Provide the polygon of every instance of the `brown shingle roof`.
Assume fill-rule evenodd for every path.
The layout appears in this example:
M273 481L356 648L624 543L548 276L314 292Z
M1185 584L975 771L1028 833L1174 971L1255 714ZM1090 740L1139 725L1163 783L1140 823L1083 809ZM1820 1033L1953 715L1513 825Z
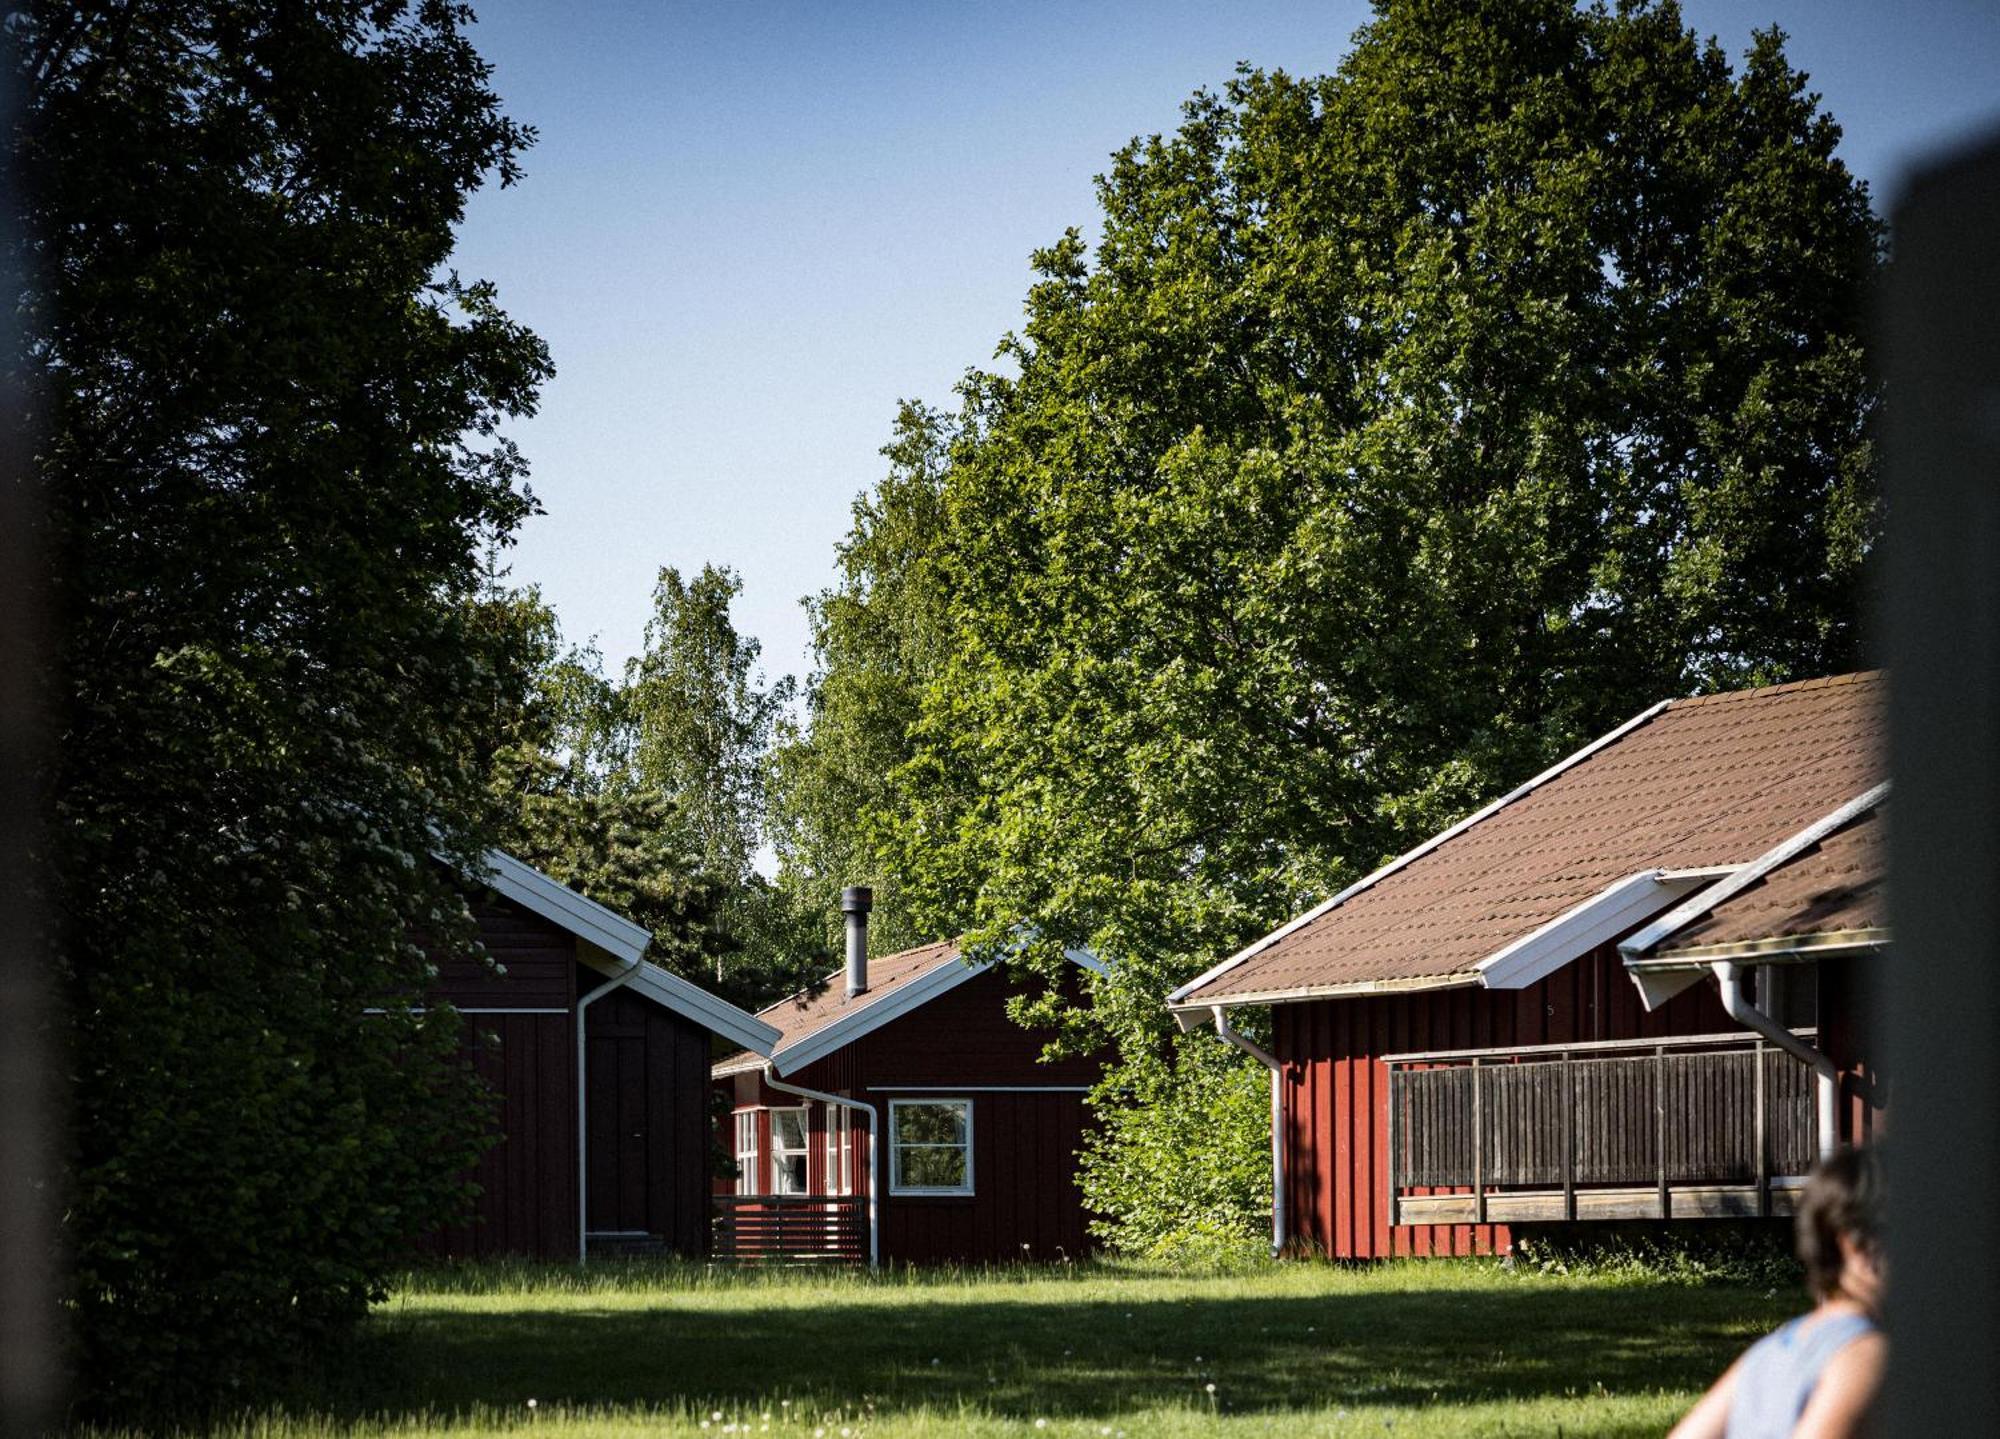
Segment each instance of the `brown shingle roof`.
M1728 946L1765 946L1782 949L1786 941L1887 930L1885 808L1879 806L1860 815L1715 906L1707 914L1674 932L1645 955L1649 959L1671 959L1692 950Z
M1288 933L1281 930L1177 1002L1198 1005L1263 996L1292 996L1333 986L1469 980L1480 961L1629 875L1652 869L1690 869L1747 863L1883 779L1885 679L1873 672L1673 701L1461 829L1391 867Z
M787 1048L828 1025L889 998L911 982L959 960L959 949L956 940L939 942L868 961L869 990L850 1000L845 993L845 969L835 972L817 991L801 991L759 1011L757 1017L781 1032L772 1052ZM761 1059L746 1049L717 1062L717 1070Z

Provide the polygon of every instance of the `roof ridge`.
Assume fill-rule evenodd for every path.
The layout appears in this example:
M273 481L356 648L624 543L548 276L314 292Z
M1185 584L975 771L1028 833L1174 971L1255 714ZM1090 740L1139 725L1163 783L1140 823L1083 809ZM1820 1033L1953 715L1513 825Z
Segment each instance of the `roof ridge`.
M1669 710L1763 698L1817 689L1876 682L1886 677L1886 670L1878 668L1769 685L1753 686L1714 693L1676 698L1669 702Z
M1449 841L1586 763L1669 710L1672 702L1662 699L1605 734L1600 735L1486 805L1391 860L1172 991L1166 1001L1170 1008L1232 969L1330 913L1349 900L1443 848Z

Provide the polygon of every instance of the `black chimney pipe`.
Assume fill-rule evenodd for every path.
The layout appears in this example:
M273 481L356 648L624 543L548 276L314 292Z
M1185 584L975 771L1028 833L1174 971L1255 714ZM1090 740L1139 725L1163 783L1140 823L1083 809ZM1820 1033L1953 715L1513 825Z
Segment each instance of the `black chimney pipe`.
M867 932L870 912L872 908L872 889L863 885L842 889L841 908L846 917L846 947L847 997L852 998L868 992Z

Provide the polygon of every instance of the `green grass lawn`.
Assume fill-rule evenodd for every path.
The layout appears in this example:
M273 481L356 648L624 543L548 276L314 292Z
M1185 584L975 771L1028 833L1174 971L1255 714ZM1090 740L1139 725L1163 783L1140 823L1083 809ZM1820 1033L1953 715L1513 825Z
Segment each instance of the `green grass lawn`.
M1801 1303L1792 1293L1502 1272L1491 1262L1427 1262L1358 1270L1301 1262L1199 1277L1097 1266L964 1275L756 1274L603 1266L582 1277L570 1272L484 1270L417 1277L375 1314L354 1357L286 1408L249 1418L235 1432L262 1435L556 1429L566 1436L699 1433L882 1436L963 1434L1144 1435L1202 1432L1381 1435L1658 1435L1743 1345Z

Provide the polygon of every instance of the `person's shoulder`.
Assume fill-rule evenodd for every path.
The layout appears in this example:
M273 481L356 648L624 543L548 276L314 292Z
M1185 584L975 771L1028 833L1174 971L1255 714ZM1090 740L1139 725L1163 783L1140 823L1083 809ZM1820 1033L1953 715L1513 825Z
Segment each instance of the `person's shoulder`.
M1889 1352L1888 1338L1880 1328L1870 1323L1862 1326L1828 1358L1794 1432L1795 1439L1850 1439L1865 1432L1882 1385Z

